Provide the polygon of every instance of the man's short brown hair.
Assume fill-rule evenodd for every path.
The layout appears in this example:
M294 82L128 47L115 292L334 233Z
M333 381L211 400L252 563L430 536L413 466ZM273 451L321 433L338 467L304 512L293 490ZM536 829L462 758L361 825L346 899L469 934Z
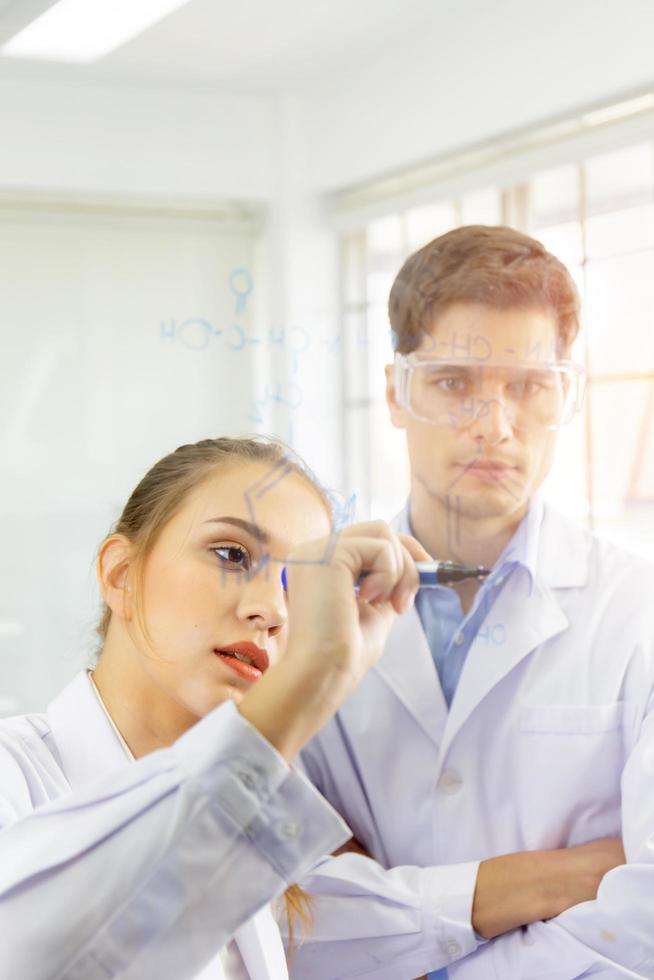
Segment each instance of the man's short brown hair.
M556 318L558 329L558 355L567 354L579 330L579 296L573 280L565 266L536 240L509 227L471 225L457 228L433 240L407 259L394 281L389 298L389 315L397 351L407 353L415 349L423 336L430 333L439 315L457 302L483 305L496 309L521 308L551 311Z

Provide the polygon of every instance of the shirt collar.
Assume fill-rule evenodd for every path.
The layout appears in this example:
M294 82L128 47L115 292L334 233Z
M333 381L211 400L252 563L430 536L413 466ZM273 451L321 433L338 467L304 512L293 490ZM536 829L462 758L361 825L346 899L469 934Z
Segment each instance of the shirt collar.
M492 574L490 578L494 580L497 576L509 571L512 566L518 566L524 568L528 573L533 584L536 576L541 528L544 514L544 504L541 496L537 495L532 499L530 507L507 545L493 567ZM398 533L413 535L409 514L410 510L410 499L407 499L406 504L398 516L396 525Z
M531 502L529 509L520 523L511 539L493 567L493 574L502 574L513 566L520 566L527 571L533 584L536 576L539 550L540 533L544 512L544 505L541 497L536 495Z
M106 774L123 768L130 763L123 741L94 688L88 671L80 671L47 708L47 716L64 774L73 788L87 784L98 778L99 773Z

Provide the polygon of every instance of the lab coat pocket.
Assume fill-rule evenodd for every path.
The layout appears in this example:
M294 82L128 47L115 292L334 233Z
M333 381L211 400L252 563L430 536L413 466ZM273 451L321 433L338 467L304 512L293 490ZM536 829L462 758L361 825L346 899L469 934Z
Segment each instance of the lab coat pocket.
M634 723L636 706L628 702L617 702L606 705L521 705L519 713L519 727L521 732L578 735L601 733L621 730L626 726Z
M518 714L518 770L521 778L517 796L520 808L519 819L524 829L526 845L531 848L567 846L604 836L620 835L620 782L636 717L636 706L628 701L604 705L521 705Z

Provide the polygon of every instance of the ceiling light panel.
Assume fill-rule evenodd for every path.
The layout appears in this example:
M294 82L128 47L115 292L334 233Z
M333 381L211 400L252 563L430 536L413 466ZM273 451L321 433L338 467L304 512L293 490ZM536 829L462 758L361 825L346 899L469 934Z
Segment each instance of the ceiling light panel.
M59 0L55 4L8 41L0 50L3 55L19 58L85 63L95 61L124 44L174 11L187 4L191 0Z

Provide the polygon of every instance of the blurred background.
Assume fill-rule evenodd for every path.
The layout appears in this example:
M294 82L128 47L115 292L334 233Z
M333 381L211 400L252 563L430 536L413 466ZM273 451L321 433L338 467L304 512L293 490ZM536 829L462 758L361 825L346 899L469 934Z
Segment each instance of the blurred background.
M584 300L584 329L574 355L587 366L590 383L583 413L561 436L559 457L546 492L560 509L632 550L654 557L654 17L652 0L348 0L240 0L239 5L210 0L0 0L0 715L42 708L92 653L99 601L93 574L94 552L141 475L156 459L182 442L220 434L277 433L305 456L326 484L341 491L360 517L394 515L407 495L407 473L402 436L386 420L383 367L392 357L386 306L389 287L406 255L437 235L463 223L508 223L539 238L572 269Z

